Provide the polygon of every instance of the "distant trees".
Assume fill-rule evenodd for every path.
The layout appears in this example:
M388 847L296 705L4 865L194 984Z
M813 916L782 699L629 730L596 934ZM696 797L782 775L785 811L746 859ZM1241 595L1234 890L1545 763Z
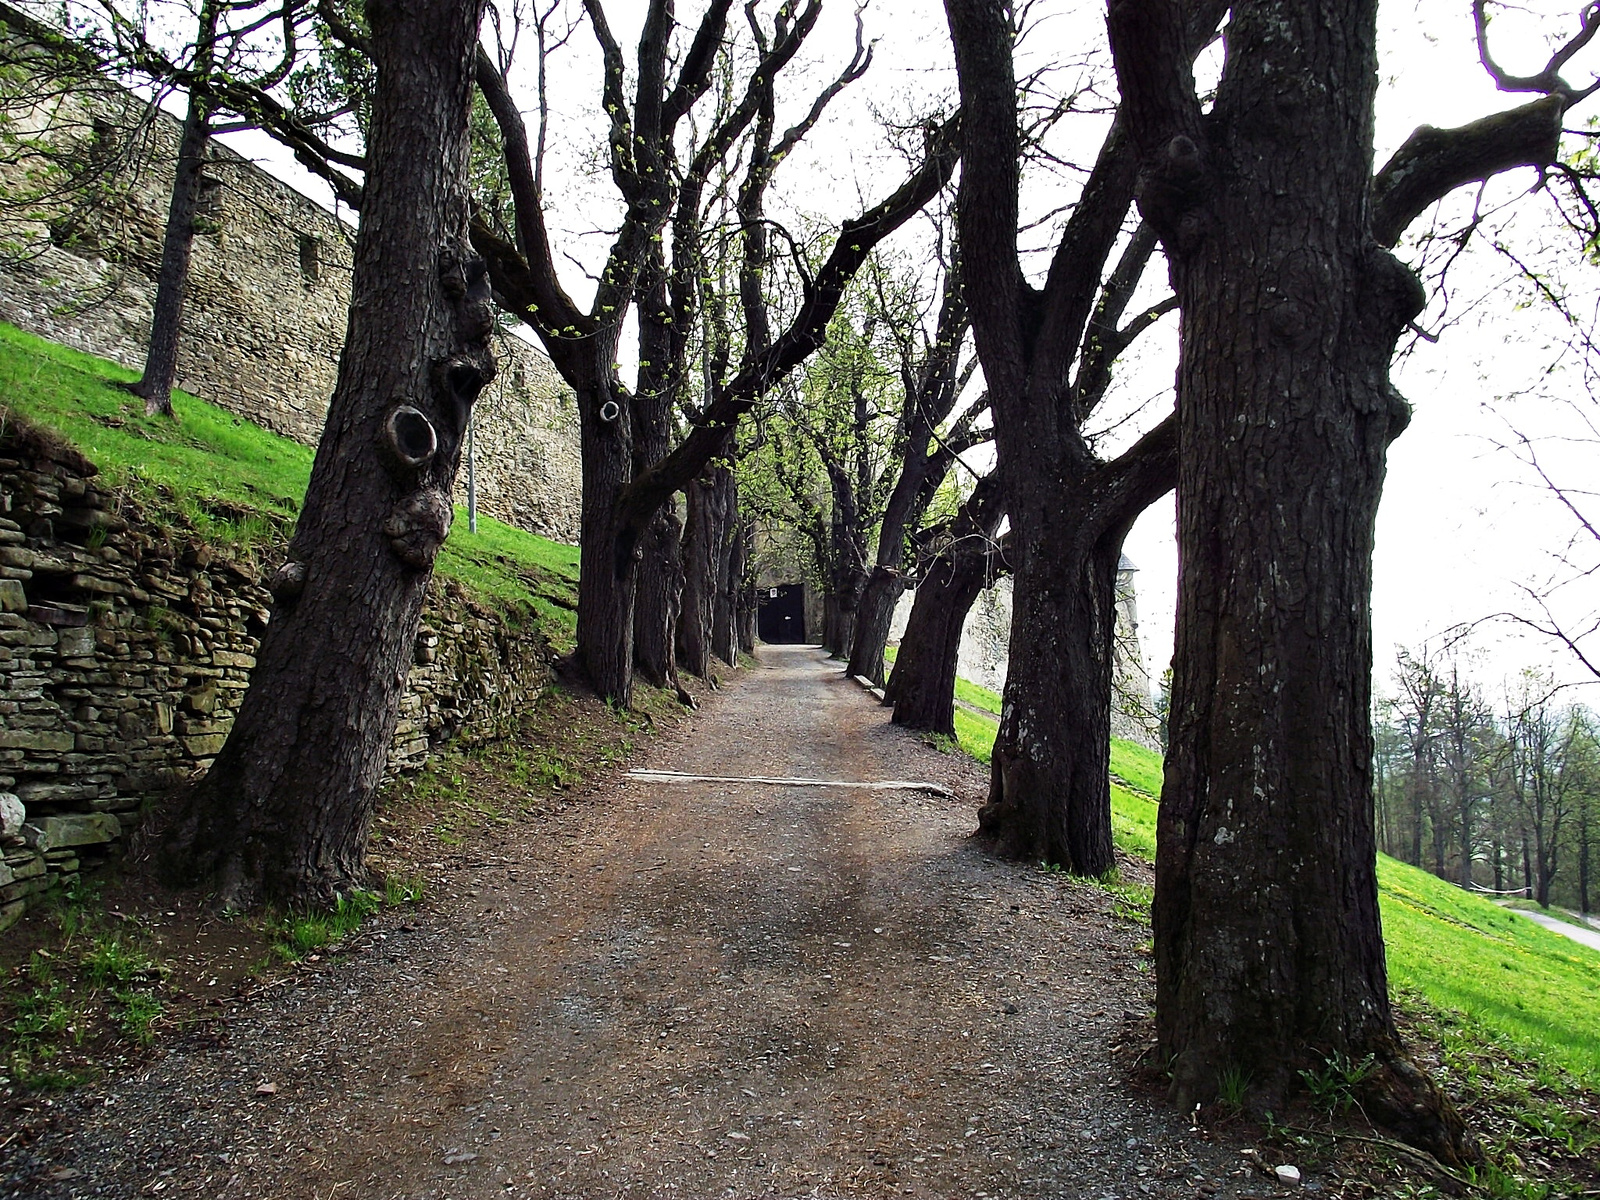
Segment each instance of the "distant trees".
M1527 671L1509 687L1498 712L1483 696L1458 655L1422 650L1401 653L1393 698L1380 707L1376 732L1381 843L1386 852L1466 887L1508 893L1520 890L1543 905L1566 902L1587 912L1600 833L1600 747L1594 715L1582 704L1564 704L1550 677Z
M820 4L781 5L766 24L752 5L745 11L756 53L748 63L733 60L728 0L711 0L688 46L674 48L675 16L664 0L649 5L633 73L639 83L632 101L625 94L626 62L599 0L586 0L585 11L604 58L602 100L612 125L605 154L626 209L589 307L575 304L558 277L544 207L539 159L506 83L506 66L480 56L479 80L501 135L515 214L508 236L479 222L474 233L504 307L531 325L578 397L584 472L577 661L599 693L625 703L631 697L641 561L663 506L728 452L736 423L817 349L850 281L874 249L939 192L955 168L953 123L930 124L900 187L839 227L828 251L798 265L797 301L782 307L788 322L778 329L772 266L785 258L770 248L763 198L776 171L837 91L864 70L867 52L860 46L833 85L823 88L797 124L782 132L774 126L775 83L816 22ZM690 391L689 350L707 264L700 250L730 193L743 245L736 299L718 307L718 317L741 323L732 337L710 331L703 389ZM631 392L620 379L618 348L627 310L638 304L641 332L640 381ZM718 90L719 105L692 125L684 119L712 82L714 68L733 74ZM675 592L670 584L649 589L663 614L650 627L665 626ZM659 433L676 404L682 431L663 440ZM662 262L658 247L670 233L673 258ZM740 145L748 157L736 175L733 156Z
M809 363L798 385L782 395L762 424L761 449L745 469L755 473L746 494L769 528L786 527L805 547L804 558L824 603L822 642L832 655L847 659L847 672L882 682L884 653L897 600L920 578L930 531L922 527L938 496L954 494L951 476L958 456L988 441L986 396L963 396L977 366L967 347L965 309L954 271L932 272L927 280L880 257L868 265L829 330L829 344Z

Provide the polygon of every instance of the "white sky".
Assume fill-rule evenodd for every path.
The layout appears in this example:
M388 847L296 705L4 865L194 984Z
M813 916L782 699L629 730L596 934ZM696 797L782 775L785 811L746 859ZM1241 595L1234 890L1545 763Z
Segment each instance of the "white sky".
M1506 608L1528 610L1517 584L1548 580L1575 525L1512 455L1493 447L1513 426L1560 439L1577 428L1564 401L1596 411L1577 363L1546 370L1559 359L1559 325L1540 307L1514 309L1503 266L1482 255L1454 269L1451 315L1484 296L1507 301L1480 305L1444 329L1437 344L1420 343L1397 365L1396 383L1416 408L1412 427L1394 444L1379 527L1374 596L1376 687L1386 690L1395 645L1409 646ZM780 175L774 190L774 215L840 218L883 195L904 176L900 158L887 150L876 117L921 114L955 90L942 7L933 0L878 0L866 12L868 36L877 40L875 63L867 78L845 93ZM1418 123L1454 125L1519 102L1496 93L1476 60L1466 5L1440 0L1384 8L1378 150L1380 163ZM583 27L553 73L554 132L547 190L555 204L555 240L591 271L605 242L594 232L610 223L616 196L591 155L599 132L592 35ZM1139 566L1141 634L1153 678L1170 657L1177 560L1170 498L1144 515L1129 537L1126 550ZM1103 7L1094 0L1060 0L1022 47L1024 61L1071 63L1103 42ZM1568 681L1585 678L1567 655L1502 623L1478 630L1479 677L1489 685L1527 665L1544 664ZM848 58L853 38L853 6L832 0L788 84L789 115ZM1148 401L1143 424L1159 418L1170 403L1174 337L1171 318L1147 340L1121 391L1124 408ZM1542 31L1572 29L1571 8L1538 0L1495 25L1507 68L1532 70L1543 64ZM1596 446L1549 443L1543 449L1563 481L1583 487L1595 476ZM1027 202L1041 214L1076 192L1067 179L1043 178L1034 183ZM610 4L612 24L626 47L635 43L640 2ZM1600 609L1599 577L1564 598L1574 614ZM1592 296L1594 271L1565 255L1569 284ZM1590 49L1567 72L1574 83L1600 72L1600 52ZM283 159L258 137L233 143L276 169ZM1511 240L1519 246L1552 238L1525 220ZM1093 128L1062 143L1086 157L1099 137ZM1056 80L1063 91L1094 77L1070 66ZM587 291L577 264L568 269L568 286L578 296ZM1528 187L1533 173L1525 172L1501 193ZM1422 321L1438 321L1438 305Z

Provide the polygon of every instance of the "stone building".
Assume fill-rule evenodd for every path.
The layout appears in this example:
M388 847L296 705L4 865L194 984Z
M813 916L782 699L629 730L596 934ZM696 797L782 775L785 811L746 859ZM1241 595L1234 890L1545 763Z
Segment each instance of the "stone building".
M143 362L180 130L179 122L109 83L48 96L14 86L0 115L0 191L0 320L137 370ZM205 193L194 246L178 373L179 387L297 441L316 444L333 390L348 308L354 231L352 225L225 147L216 146L205 172ZM558 540L576 542L581 489L576 404L545 355L513 333L498 337L499 374L477 403L474 418L478 507L487 515ZM85 160L100 155L109 165L90 196L51 197L40 159L18 149L35 137ZM0 3L0 34L13 48L25 34L26 22ZM457 499L465 501L465 464Z

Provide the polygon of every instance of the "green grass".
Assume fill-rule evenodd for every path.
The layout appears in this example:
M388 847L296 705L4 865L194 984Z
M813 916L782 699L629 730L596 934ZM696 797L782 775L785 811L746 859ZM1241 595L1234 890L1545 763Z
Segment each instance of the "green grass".
M1391 987L1414 989L1435 1006L1462 1012L1529 1056L1552 1059L1591 1086L1600 1086L1600 954L1411 866L1380 855L1377 868Z
M998 716L1001 711L1002 698L999 694L963 679L957 678L955 688L955 696L957 700Z
M1163 780L1163 759L1159 753L1132 741L1112 737L1110 751L1110 772L1134 791L1141 792L1153 800L1159 798Z
M98 358L61 347L0 322L0 428L12 412L63 437L100 468L102 487L120 492L161 516L174 517L203 539L224 545L234 554L250 559L286 542L309 482L314 449L272 433L184 392L173 393L175 420L144 417L142 403L117 384L135 381L137 373ZM461 510L437 562L437 574L465 585L475 596L498 606L527 605L537 613L542 628L559 650L568 647L575 630L577 550L480 516L478 533L470 533Z
M1556 1063L1590 1086L1600 1085L1600 954L1418 869L1380 855L1377 868L1391 987L1423 998L1434 1007L1463 1014L1493 1038L1532 1059ZM1144 861L1154 861L1157 804L1162 778L1162 756L1131 741L1112 739L1111 772L1119 781L1111 786L1113 835L1118 848ZM954 715L960 748L985 764L990 760L997 722L959 706ZM962 680L957 685L957 698L997 711L998 696Z
M958 707L954 710L953 717L957 743L962 750L978 761L986 765L991 761L992 750L998 727L998 722Z

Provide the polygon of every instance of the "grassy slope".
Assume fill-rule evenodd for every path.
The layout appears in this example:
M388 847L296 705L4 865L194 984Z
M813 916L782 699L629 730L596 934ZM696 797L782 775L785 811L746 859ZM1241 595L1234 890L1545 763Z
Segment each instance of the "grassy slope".
M114 384L135 380L136 374L106 361L50 343L0 323L0 423L8 410L60 434L100 467L104 483L123 490L154 512L179 518L201 536L248 556L282 537L296 515L310 476L313 449L271 433L183 392L173 395L178 422L144 417L141 402ZM470 534L460 513L438 561L438 574L460 581L484 599L533 605L548 635L558 644L570 641L575 622L577 550L480 516L478 534Z
M1600 1083L1600 955L1414 867L1380 855L1379 884L1391 986L1420 993L1430 1004L1463 1012L1530 1057L1553 1060L1592 1085ZM1135 743L1113 738L1110 771L1128 787L1114 783L1111 790L1113 831L1117 845L1130 855L1149 861L1154 859L1156 802L1162 779L1161 756ZM997 724L980 714L957 708L957 735L963 749L987 763ZM993 714L999 712L999 696L964 681L957 682L957 698Z

